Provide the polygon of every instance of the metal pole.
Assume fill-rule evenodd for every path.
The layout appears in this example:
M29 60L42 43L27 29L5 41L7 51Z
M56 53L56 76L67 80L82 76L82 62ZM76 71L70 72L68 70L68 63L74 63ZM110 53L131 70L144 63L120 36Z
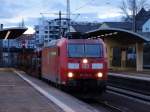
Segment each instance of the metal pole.
M0 40L0 66L4 65L3 64L3 40Z
M59 38L63 37L62 36L62 35L61 32L62 34L61 25L61 11L59 11Z
M68 33L70 33L70 0L67 0L67 15L68 27Z
M8 41L8 65L6 66L10 67L10 51L9 42L9 38Z
M136 32L136 0L133 0L133 23L132 28L133 26L132 30L133 28L133 32Z

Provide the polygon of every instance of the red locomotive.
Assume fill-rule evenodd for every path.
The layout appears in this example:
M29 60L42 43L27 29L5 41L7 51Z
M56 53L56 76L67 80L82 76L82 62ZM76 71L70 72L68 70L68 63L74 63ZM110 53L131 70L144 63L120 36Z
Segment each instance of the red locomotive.
M107 80L107 73L108 71L106 53L106 48L104 42L100 39L70 39L62 38L60 39L51 41L48 47L43 48L42 53L42 60L41 58L42 63L41 67L42 69L41 73L41 77L50 81L56 84L61 85L66 87L87 88L97 88L101 91L105 90L105 84Z

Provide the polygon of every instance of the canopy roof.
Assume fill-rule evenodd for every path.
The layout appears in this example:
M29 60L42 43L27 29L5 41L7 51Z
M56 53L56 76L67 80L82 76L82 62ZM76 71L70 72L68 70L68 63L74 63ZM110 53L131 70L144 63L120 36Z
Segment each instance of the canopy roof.
M18 27L14 27L12 28L7 28L0 30L0 39L14 39L22 35L27 29L27 28Z
M117 40L121 42L128 43L144 42L150 41L149 39L139 34L135 33L131 31L121 29L117 28L103 28L101 29L95 30L87 32L85 33L89 36L95 38L104 38L102 39L107 38L109 38Z

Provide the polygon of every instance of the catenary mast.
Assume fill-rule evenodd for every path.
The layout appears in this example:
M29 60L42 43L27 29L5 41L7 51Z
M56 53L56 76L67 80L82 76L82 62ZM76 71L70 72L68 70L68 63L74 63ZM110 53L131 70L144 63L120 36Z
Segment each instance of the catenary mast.
M68 33L70 33L70 0L67 0L67 16L68 28Z

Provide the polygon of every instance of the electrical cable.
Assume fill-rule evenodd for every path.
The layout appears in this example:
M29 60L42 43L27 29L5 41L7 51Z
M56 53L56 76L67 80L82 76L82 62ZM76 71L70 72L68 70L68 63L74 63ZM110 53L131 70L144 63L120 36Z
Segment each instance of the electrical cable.
M79 7L80 8L75 9L75 11L79 10L85 7L91 3L95 1L96 0L90 0L90 1Z

